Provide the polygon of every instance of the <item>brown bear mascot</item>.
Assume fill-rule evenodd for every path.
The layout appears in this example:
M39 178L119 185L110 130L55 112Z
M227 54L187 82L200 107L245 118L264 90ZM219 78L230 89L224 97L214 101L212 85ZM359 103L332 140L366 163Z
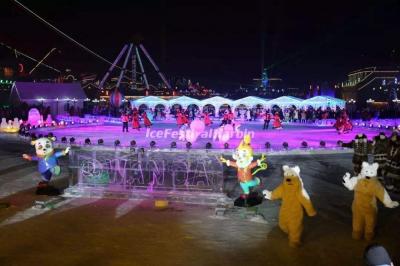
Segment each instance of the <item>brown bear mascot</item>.
M279 215L279 226L281 230L288 234L289 240L289 245L292 247L296 247L300 245L301 241L301 236L303 228L303 207L309 216L315 216L316 212L311 202L308 194L304 188L302 180L300 176L300 169L298 166L292 167L285 165L283 167L284 179L282 183L275 189L271 192L267 190L263 191L265 198L271 200L282 199L282 203Z
M368 241L372 240L374 236L374 231L376 223L378 210L376 200L377 197L386 207L391 208L397 207L399 203L395 201L392 201L389 195L377 178L377 171L379 167L378 163L369 164L368 162L363 162L361 172L358 176L351 177L350 173L346 173L343 179L344 186L350 190L354 190L354 198L352 206L353 220L353 231L352 235L354 239L361 239L364 233L364 238Z

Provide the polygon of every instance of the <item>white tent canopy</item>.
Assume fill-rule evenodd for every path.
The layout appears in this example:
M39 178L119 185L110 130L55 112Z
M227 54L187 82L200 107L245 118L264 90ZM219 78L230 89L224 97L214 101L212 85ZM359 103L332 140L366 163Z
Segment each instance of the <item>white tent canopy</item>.
M300 108L302 105L302 99L290 96L282 96L275 99L273 99L267 102L267 106L270 107L274 107L272 106L276 105L281 108L285 108L293 106L297 107L295 108Z
M268 101L269 100L254 96L248 96L234 101L233 102L233 108L237 108L238 106L243 105L247 107L248 108L253 108L257 106L257 105L261 105L262 107L266 107Z
M158 97L154 96L146 96L146 97L136 100L132 101L132 105L138 107L143 104L147 106L149 108L153 108L158 105L160 104L166 107L170 106L169 105L168 101Z
M226 98L218 96L214 96L214 97L209 98L201 101L202 107L209 104L209 105L213 105L217 110L223 105L227 105L232 106L233 102L231 99Z
M325 108L329 107L334 108L336 107L345 108L345 101L343 100L328 96L316 96L312 98L304 100L290 96L284 96L270 100L254 96L248 96L234 101L230 99L219 96L212 97L204 100L200 100L185 96L181 96L170 100L166 100L155 96L147 96L140 99L132 101L132 105L138 107L143 104L149 108L153 108L160 104L170 109L173 105L178 104L185 108L192 104L197 105L202 111L204 106L211 105L215 108L217 115L221 106L226 105L230 106L233 109L240 105L244 105L248 108L253 108L259 105L263 106L265 108L270 108L275 105L281 108L286 108L294 106L297 108L308 107L310 106L314 108Z
M316 109L321 108L325 109L329 107L332 108L336 108L336 106L340 106L339 107L344 109L346 102L343 100L328 96L315 96L315 97L302 101L302 107L306 107L310 106Z
M182 106L182 107L186 109L188 106L193 104L199 106L197 107L201 107L202 106L201 101L196 99L185 96L180 96L180 97L172 99L168 101L170 107L171 107L176 104L178 104Z

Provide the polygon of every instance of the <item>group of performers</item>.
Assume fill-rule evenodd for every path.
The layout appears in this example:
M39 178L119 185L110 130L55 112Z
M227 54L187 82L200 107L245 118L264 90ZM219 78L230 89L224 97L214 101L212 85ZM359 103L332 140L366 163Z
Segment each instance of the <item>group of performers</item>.
M277 111L273 117L273 129L282 129L282 121L280 117L278 112ZM263 116L264 117L264 121L263 130L267 130L269 128L269 124L272 117L272 116L269 112L265 112Z
M189 115L188 117L188 112L178 110L176 113L176 122L179 128L180 128L183 126L188 126L190 122ZM208 126L212 124L212 122L208 112L203 112L199 118L201 117L203 119L205 126Z
M141 126L139 121L141 116L145 127L148 128L152 126L152 124L146 112L142 112L142 114L139 114L139 111L135 108L133 108L131 115L127 112L123 112L121 116L121 119L123 126L122 132L129 132L128 127L129 129L129 124L130 120L132 124L132 129L136 129L136 130L140 131Z
M378 176L384 183L387 189L394 192L400 192L400 137L398 131L394 131L388 138L383 131L376 136L370 142L365 134L360 134L356 135L355 139L348 143L343 143L342 147L349 147L354 149L354 153L352 161L353 163L355 175L359 174L361 170L362 162L368 161L368 154L372 154L375 162L379 165L378 172Z
M277 112L273 115L269 112L265 112L263 116L264 118L264 122L263 129L266 130L269 128L270 121L273 120L272 128L275 129L282 129L282 121L280 117L278 112ZM188 125L190 122L190 120L187 114L187 112L181 111L177 111L176 114L176 121L179 128L184 125ZM222 117L220 126L222 126L230 124L235 124L234 113L230 110L226 110L223 115ZM203 112L199 118L202 118L206 127L212 124L212 121L208 112Z

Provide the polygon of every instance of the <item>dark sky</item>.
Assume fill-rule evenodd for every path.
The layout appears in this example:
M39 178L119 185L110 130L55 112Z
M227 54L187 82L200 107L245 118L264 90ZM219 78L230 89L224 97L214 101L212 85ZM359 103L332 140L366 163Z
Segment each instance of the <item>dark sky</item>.
M345 79L348 72L355 69L374 65L383 66L399 65L400 55L400 3L392 0L368 1L237 1L154 1L124 1L116 0L112 1L20 0L24 4L65 32L80 42L112 61L126 42L141 36L145 46L167 76L184 76L216 88L234 88L251 83L253 78L259 77L261 66L261 40L264 33L265 64L269 69L269 76L282 78L287 85L302 87L312 82L341 81ZM2 41L39 59L53 47L57 47L61 52L54 54L49 58L48 63L61 69L70 68L75 72L95 72L103 76L108 66L103 62L77 47L27 13L10 0L1 0L0 35Z

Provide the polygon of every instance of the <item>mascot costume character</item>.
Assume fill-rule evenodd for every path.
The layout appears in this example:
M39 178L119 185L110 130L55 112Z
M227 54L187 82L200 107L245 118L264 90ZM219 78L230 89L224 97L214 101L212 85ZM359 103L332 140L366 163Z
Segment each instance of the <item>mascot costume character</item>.
M264 190L263 193L266 199L273 200L278 199L282 199L282 203L279 215L279 226L284 233L288 234L289 240L289 245L292 247L298 247L301 242L301 238L303 227L303 218L304 212L304 208L308 216L315 216L316 212L314 208L307 192L304 188L302 180L300 176L300 169L298 166L292 167L285 165L283 167L283 172L284 178L282 183L277 188L272 191Z
M386 165L387 160L387 156L389 148L389 140L386 136L384 132L380 132L378 136L375 136L372 143L373 151L374 162L378 163L379 165L378 171L377 174L378 177L383 177L383 171Z
M243 192L240 197L235 202L235 206L253 206L262 203L262 197L258 197L257 193L253 194L254 193L250 194L250 188L257 186L261 183L259 178L252 178L258 171L267 169L267 164L263 161L265 161L265 155L262 155L260 159L253 162L253 150L250 144L251 140L250 135L245 135L243 139L238 146L232 156L235 161L226 160L222 157L219 159L228 166L233 166L231 167L237 168L237 177ZM259 166L259 168L252 173L252 169L256 167Z
M398 193L400 192L400 137L398 132L394 131L390 138L386 166L385 164L384 176L386 189L391 190Z
M353 222L353 228L352 237L358 240L364 237L368 241L372 240L374 236L374 231L377 218L377 207L376 198L378 198L386 207L391 208L397 207L399 205L397 201L392 201L386 190L378 180L377 177L377 171L379 167L378 163L369 164L368 162L363 162L361 172L358 176L351 177L350 173L346 173L343 179L343 183L346 188L350 190L354 190L354 198L352 206Z
M367 161L368 161L368 153L370 149L370 144L372 143L369 143L366 135L364 134L356 134L355 139L348 143L343 143L342 146L344 147L353 148L354 152L352 161L353 163L354 170L354 174L357 175L359 174L361 170L361 166L362 162Z
M38 185L36 192L38 194L55 195L60 194L58 190L49 185L52 175L59 175L61 171L57 159L62 156L67 155L71 147L67 147L64 151L54 152L53 143L55 140L55 138L40 138L31 142L31 144L35 146L36 154L35 156L31 156L27 154L23 154L23 158L30 161L38 161L38 169L42 177L41 176L42 181Z

